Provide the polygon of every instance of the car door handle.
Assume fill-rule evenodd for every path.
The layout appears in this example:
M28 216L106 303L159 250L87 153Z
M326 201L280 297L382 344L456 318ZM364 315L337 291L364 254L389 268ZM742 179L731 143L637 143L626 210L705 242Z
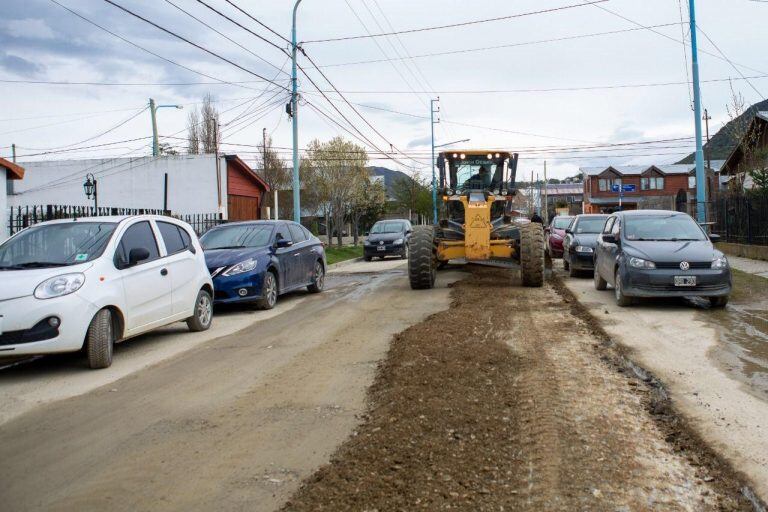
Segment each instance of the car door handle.
M166 268L162 268L164 269L161 269L160 274L163 276L167 276L168 274L168 270Z

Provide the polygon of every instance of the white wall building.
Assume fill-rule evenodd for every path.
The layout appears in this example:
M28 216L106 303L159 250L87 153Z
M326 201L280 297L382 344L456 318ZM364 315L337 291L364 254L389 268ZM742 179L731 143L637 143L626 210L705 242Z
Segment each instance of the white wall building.
M7 214L9 205L8 197L13 190L15 185L24 177L24 169L21 167L7 160L0 158L0 243L9 236L9 219Z
M167 209L176 214L207 213L222 213L227 219L227 157L220 155L218 170L215 155L184 155L175 156L47 161L29 162L22 164L26 172L23 180L16 183L12 194L8 200L8 206L57 205L80 206L94 206L94 201L86 197L83 186L89 172L98 182L98 207L164 209L165 183L167 174Z

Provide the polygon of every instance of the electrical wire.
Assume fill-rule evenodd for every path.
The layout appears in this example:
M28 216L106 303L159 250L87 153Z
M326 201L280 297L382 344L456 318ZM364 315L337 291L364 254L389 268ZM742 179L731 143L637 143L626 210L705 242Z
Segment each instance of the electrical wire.
M260 79L273 84L288 91L288 87L270 80L258 73L242 66L227 58L222 56L217 53L178 34L142 16L111 0L102 0L105 2L146 23L151 25L160 30L198 49L223 61L243 71Z
M683 17L682 0L678 0L678 3L680 19L681 38L683 43L682 48L684 59L684 67L686 80L686 84L690 84L691 82L689 71L687 48L685 44L686 37ZM689 106L693 111L694 107L694 103L690 85L686 85L686 89L689 97Z
M286 50L270 40L255 32L249 29L235 20L231 18L225 14L211 6L203 0L197 0L198 2L206 7L215 13L229 21L244 30L261 40L267 43L282 52L287 54Z
M224 0L233 7L252 20L278 37L285 41L288 45L292 45L292 42L279 33L268 26L259 20L237 5L237 4L230 0Z
M697 28L728 63L747 83L758 95L761 99L765 100L765 96L760 92L744 74L739 67L736 66L732 60L728 58L725 54L720 48L704 30L697 24Z
M389 32L385 33L350 36L322 39L304 41L303 44L333 42L355 40L382 37L399 34L410 34L420 32L430 31L467 26L491 22L501 21L529 16L549 13L602 3L609 0L595 0L581 3L568 5L552 8L491 18L470 21L450 24Z

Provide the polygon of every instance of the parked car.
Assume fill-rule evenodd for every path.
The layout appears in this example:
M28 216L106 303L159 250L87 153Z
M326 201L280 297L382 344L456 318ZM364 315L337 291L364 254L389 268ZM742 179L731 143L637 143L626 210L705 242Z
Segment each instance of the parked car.
M700 296L708 298L713 307L725 307L732 288L731 272L726 256L714 247L711 240L718 240L716 235L707 236L703 229L687 214L669 211L639 210L613 213L607 220L597 242L595 256L594 284L596 289L605 290L608 284L613 285L617 303L621 306L630 305L635 297L667 297Z
M565 236L565 231L568 227L575 216L557 216L552 219L549 226L545 228L546 240L545 249L550 258L561 258L563 255L563 240Z
M383 259L387 256L399 256L404 259L408 259L408 244L412 231L412 226L410 221L402 219L381 220L374 224L364 243L364 257L365 261L370 261L375 257L379 257Z
M45 222L23 230L0 245L0 355L28 355L85 350L91 369L111 366L114 344L167 324L185 320L192 331L202 331L210 328L213 312L212 305L213 287L197 237L189 225L174 218L142 215L129 217L103 217Z
M609 215L593 214L582 214L575 217L566 230L566 235L563 241L563 264L565 269L571 277L575 277L580 271L592 271L594 267L594 251L597 241L597 237L601 232Z
M275 306L279 295L305 287L314 294L323 291L326 267L326 258L323 244L302 225L288 221L251 221L223 225L209 230L201 238L206 260L215 288L214 303L252 302L262 309L270 309Z

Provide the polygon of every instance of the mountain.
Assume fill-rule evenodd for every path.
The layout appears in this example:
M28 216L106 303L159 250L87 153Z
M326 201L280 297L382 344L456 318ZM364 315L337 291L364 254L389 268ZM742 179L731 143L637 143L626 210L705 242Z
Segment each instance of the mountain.
M736 119L729 122L710 138L710 142L704 146L706 159L707 151L711 151L710 156L711 160L725 160L728 158L738 142L734 137L734 132L740 132L736 128L740 125L744 127L750 123L758 111L768 111L768 99L751 106L744 114ZM693 153L677 163L682 164L690 164L695 162L695 154Z
M410 180L411 178L406 174L400 171L393 170L383 167L378 167L374 166L369 168L369 172L371 176L379 176L383 177L387 197L392 198L394 195L394 187L396 182L403 179Z

